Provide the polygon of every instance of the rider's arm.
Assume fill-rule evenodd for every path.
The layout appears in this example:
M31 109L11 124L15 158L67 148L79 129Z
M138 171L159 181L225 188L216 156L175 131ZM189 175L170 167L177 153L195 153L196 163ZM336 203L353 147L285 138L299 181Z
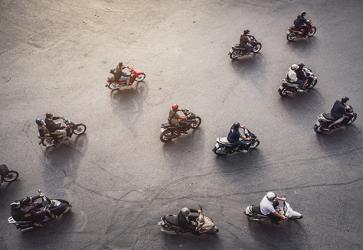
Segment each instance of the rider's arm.
M271 213L273 214L273 215L281 219L281 220L285 220L288 218L286 217L285 216L278 213L278 212L275 211Z
M281 201L286 201L286 198L281 196L278 196L275 198Z

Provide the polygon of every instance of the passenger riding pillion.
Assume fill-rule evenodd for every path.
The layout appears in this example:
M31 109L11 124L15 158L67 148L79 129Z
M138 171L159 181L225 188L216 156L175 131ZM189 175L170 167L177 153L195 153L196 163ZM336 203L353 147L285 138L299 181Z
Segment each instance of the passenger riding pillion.
M276 224L281 220L287 220L287 217L283 215L283 211L277 210L275 209L278 207L279 203L278 201L286 201L286 198L277 196L274 192L267 192L267 193L262 199L260 203L260 212L264 215L268 216L271 220L271 222L276 223Z
M229 142L235 145L239 145L244 148L247 144L246 140L247 141L251 140L250 139L245 133L245 131L243 130L244 132L242 136L238 129L242 128L244 129L246 127L239 125L241 124L237 122L235 123L234 123L230 129L229 133L227 137L228 142Z
M307 82L307 78L304 72L304 64L300 64L298 65L296 64L292 64L289 68L287 75L287 78L290 83L296 84L300 87L298 88L304 89L305 86Z

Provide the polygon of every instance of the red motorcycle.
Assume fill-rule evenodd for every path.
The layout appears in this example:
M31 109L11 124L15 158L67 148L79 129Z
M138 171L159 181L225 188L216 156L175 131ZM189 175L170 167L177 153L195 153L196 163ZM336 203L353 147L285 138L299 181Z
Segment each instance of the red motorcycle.
M130 80L126 79L122 77L118 80L116 80L112 78L108 78L107 83L105 86L112 90L114 90L124 86L130 86L132 85L134 81L139 82L143 81L145 79L146 75L145 73L141 72L137 72L135 69L126 67L130 70Z
M315 26L312 24L311 20L307 20L307 28L308 32L304 34L304 33L305 32L300 29L295 28L297 27L292 26L288 29L287 36L287 40L289 41L293 41L297 38L301 38L312 37L316 32L316 26Z

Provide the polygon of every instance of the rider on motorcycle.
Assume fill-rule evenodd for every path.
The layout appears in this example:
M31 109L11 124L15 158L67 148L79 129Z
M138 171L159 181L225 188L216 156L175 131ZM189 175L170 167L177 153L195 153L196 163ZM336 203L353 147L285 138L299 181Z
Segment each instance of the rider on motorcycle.
M330 113L331 113L331 115L335 120L329 127L335 124L337 124L341 122L345 119L348 118L347 120L349 120L351 118L351 114L348 113L346 109L346 102L350 100L349 99L348 97L343 97L340 101L338 100L337 99L333 106Z
M186 230L190 231L193 233L197 233L196 228L196 222L195 222L199 215L200 211L201 210L191 209L185 207L183 208L182 208L178 214L178 225L182 228Z
M122 62L119 62L119 63L115 68L110 70L110 73L114 76L108 79L112 81L112 82L117 81L122 77L124 79L125 79L127 84L131 84L130 83L131 74L128 66L124 66Z
M44 137L47 132L47 131L44 121L39 118L38 119L37 117L36 122L38 129L39 135L40 137Z
M51 218L54 218L54 216L49 209L45 208L46 207L41 208L41 203L35 203L34 201L43 197L40 195L33 197L27 197L19 201L16 201L10 204L11 210L11 215L14 219L18 221L23 220L28 220L32 221L35 226L41 227L44 219L47 216Z
M252 50L251 40L249 36L249 32L251 31L247 30L244 30L240 37L240 47L244 49L247 53L248 52Z
M243 126L241 126L239 122L237 122L232 125L232 126L227 137L228 142L235 145L239 145L243 148L246 147L247 143L246 141L249 141L250 139L246 134L242 135L241 134L239 131L239 128L246 128Z
M268 216L273 223L277 224L281 220L285 220L288 218L287 217L283 215L283 211L279 210L276 211L276 209L279 204L278 200L282 201L286 201L286 198L277 196L274 192L267 192L267 193L262 199L260 203L260 212L264 215Z
M170 124L177 127L181 127L185 125L186 118L184 114L180 114L178 107L178 104L172 104L171 109L169 112L169 115L168 120Z
M62 136L62 137L67 135L67 128L66 126L62 126L62 124L54 122L56 121L54 120L65 119L62 117L58 117L52 116L54 115L50 113L46 113L45 124L47 129L51 135L60 136L58 135Z
M300 89L304 89L307 82L307 78L303 70L304 66L304 64L298 64L300 65L294 64L292 64L289 69L287 75L287 80L291 83L296 84L298 85Z
M294 27L297 31L298 29L300 34L301 35L305 36L308 32L308 22L306 18L305 19L306 12L302 12L302 13L298 15L296 19L294 21Z

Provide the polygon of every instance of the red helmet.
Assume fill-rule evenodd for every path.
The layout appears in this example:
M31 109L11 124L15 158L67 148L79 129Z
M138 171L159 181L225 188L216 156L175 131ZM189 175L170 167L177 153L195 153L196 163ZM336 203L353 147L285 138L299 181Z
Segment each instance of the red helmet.
M172 104L171 108L172 108L173 111L177 111L178 109L178 105L176 104Z

